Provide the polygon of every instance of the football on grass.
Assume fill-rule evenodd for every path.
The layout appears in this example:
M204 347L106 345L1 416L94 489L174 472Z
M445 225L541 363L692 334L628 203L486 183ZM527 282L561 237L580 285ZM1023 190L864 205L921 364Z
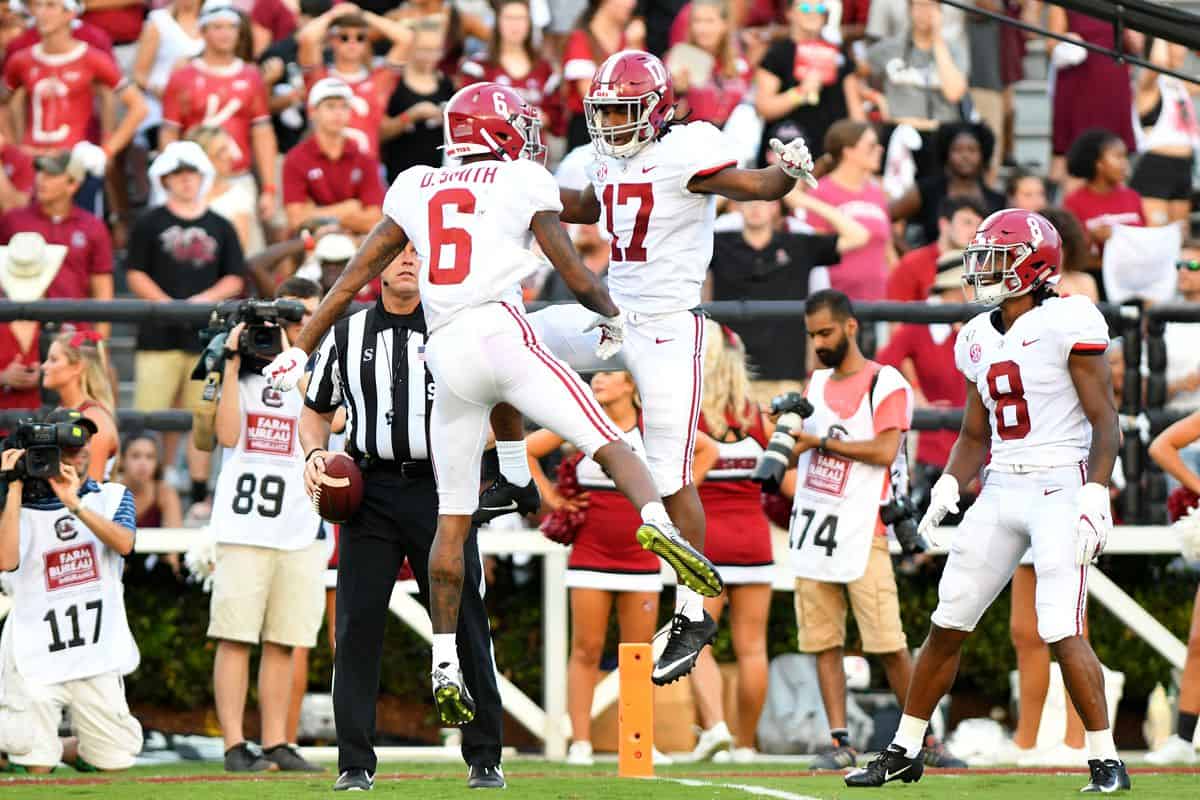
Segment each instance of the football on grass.
M329 522L340 523L347 521L357 510L362 501L363 491L363 479L357 464L346 453L335 453L324 456L324 472L313 500L314 506L321 517Z

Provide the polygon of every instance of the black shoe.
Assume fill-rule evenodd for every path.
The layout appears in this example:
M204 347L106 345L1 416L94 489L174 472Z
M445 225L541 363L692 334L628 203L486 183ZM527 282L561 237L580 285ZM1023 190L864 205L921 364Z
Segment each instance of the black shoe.
M501 474L492 485L482 492L477 510L472 514L472 524L481 525L495 518L509 513L530 514L536 512L541 507L541 498L535 483L531 480L523 487L515 486Z
M840 771L857 765L857 752L848 745L835 744L835 746L827 751L820 754L812 761L809 767L812 770L833 770Z
M950 769L963 769L968 768L968 764L963 760L953 755L938 738L931 734L926 736L924 744L923 755L925 765L933 768Z
M279 769L278 765L250 749L247 743L243 741L226 751L224 755L224 771L229 772L251 772L274 771Z
M643 549L653 552L669 564L675 572L679 583L706 597L717 597L724 589L722 579L711 561L682 537L675 525L644 522L636 531L636 538Z
M654 667L652 674L652 682L656 685L667 685L690 673L702 648L710 643L715 639L718 629L717 622L705 611L703 621L693 622L681 614L676 614L673 619L667 645Z
M333 787L333 791L368 791L372 790L374 782L373 774L362 768L352 768L341 772Z
M844 781L847 787L878 787L895 780L900 780L906 783L912 783L920 780L924 769L924 763L920 753L914 758L908 758L902 748L894 744L891 744L865 767L852 771L845 776Z
M469 789L500 789L507 788L501 765L490 765L484 766L470 765L467 783Z
M443 724L454 726L464 725L472 721L475 715L475 702L467 690L459 668L451 672L448 665L443 664L433 670L432 675L434 698L438 713Z
M304 759L296 747L289 744L281 744L263 751L263 758L277 765L280 771L315 772L324 772L324 768L316 765Z
M1118 791L1131 789L1131 781L1124 763L1119 760L1110 760L1089 759L1090 781L1080 792L1087 793L1110 793Z

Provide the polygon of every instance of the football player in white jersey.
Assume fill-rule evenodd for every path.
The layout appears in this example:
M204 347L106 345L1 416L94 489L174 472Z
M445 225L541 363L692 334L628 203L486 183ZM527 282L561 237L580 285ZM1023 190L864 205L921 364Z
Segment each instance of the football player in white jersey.
M474 705L463 684L455 643L463 569L463 547L477 506L481 455L488 436L488 414L496 403L509 402L541 425L562 435L600 464L641 513L643 523L636 533L641 546L658 554L674 568L680 582L709 597L724 588L712 563L680 536L666 512L647 467L621 437L577 375L545 349L522 310L519 283L539 264L528 247L533 237L575 295L592 313L585 326L605 327L619 338L623 317L599 279L581 263L561 225L559 190L551 174L536 162L542 151L536 113L509 87L483 83L464 88L446 104L444 124L446 155L462 160L459 167L413 167L396 178L384 201L384 220L377 225L299 336L298 347L281 355L265 372L283 386L298 378L308 352L364 285L381 271L411 239L421 260L420 291L430 335L427 356L436 387L429 433L439 495L439 525L429 558L435 700L444 723L461 724L473 719Z
M846 775L847 786L879 786L891 780L917 781L922 773L921 746L934 705L953 685L963 642L1013 574L1026 548L1031 547L1038 578L1036 596L1039 635L1048 643L1061 666L1066 689L1085 725L1091 778L1084 792L1107 792L1130 788L1129 776L1116 751L1107 712L1101 665L1083 633L1089 564L1103 549L1112 524L1108 485L1119 448L1119 430L1107 358L1108 326L1098 309L1085 296L1057 297L1049 283L1062 264L1059 232L1043 217L1033 212L1007 208L986 218L965 253L964 281L979 301L998 305L965 324L955 346L956 365L968 382L963 424L943 476L935 483L920 531L932 540L943 517L958 510L959 492L986 466L983 490L957 530L939 587L939 603L912 675L902 718L893 742L869 765Z
M675 97L669 72L657 56L627 49L611 56L599 66L584 102L586 120L596 154L584 190L562 189L564 222L599 224L608 232L610 245L609 288L622 313L621 325L601 325L598 330L585 330L592 315L579 306L555 306L530 314L530 321L547 348L580 372L615 368L597 359L621 345L621 359L642 391L647 459L671 518L694 547L704 549L705 515L692 479L691 458L699 417L705 342L703 318L697 310L712 251L716 195L735 200L778 200L790 192L801 176L812 183L812 159L802 139L786 144L771 140L779 163L762 170L739 169L720 130L709 122L675 122ZM504 478L482 496L477 522L506 511L537 509L536 488L520 467L524 462L521 421L502 407L492 418ZM668 643L652 674L656 683L667 683L689 673L700 650L715 637L717 625L704 611L701 598L684 586L676 594L676 613ZM509 476L506 464L513 464L519 477Z

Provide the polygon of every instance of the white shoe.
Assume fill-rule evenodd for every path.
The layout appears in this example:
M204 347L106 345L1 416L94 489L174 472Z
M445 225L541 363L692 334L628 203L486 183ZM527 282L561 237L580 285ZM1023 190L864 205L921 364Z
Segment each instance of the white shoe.
M732 762L736 764L747 764L752 763L756 760L757 754L756 750L751 747L737 747L732 750L731 755Z
M1071 748L1064 743L1060 743L1051 747L1036 751L1017 759L1017 765L1024 767L1088 767L1089 754L1086 748Z
M566 764L576 766L594 766L593 749L590 741L575 741L570 746L566 758Z
M655 747L652 750L652 764L659 766L668 766L674 764L674 759L671 757L661 752Z
M1152 764L1161 765L1178 763L1187 764L1196 763L1197 755L1192 743L1186 741L1177 734L1172 734L1160 747L1145 756L1145 762Z
M693 761L703 761L714 757L717 753L729 750L732 744L732 735L727 726L726 722L721 721L701 733L691 755Z

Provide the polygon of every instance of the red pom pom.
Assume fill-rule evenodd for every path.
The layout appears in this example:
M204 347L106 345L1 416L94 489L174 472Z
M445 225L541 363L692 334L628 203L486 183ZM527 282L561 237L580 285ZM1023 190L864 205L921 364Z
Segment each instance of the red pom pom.
M1186 515L1189 510L1200 505L1200 496L1185 487L1178 487L1170 493L1167 499L1168 520L1172 523Z

